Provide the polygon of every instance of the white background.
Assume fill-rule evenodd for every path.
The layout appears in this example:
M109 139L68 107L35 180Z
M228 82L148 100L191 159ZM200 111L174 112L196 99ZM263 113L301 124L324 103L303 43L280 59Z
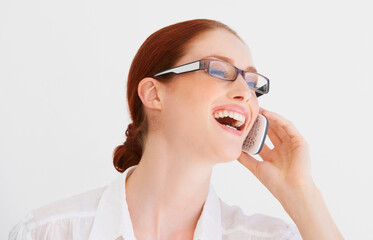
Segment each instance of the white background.
M210 18L223 22L235 30L248 44L258 71L271 79L271 92L258 99L262 107L280 114L294 123L310 145L313 176L337 225L346 239L371 239L373 166L370 145L372 132L372 66L373 44L371 3L367 1L271 1L179 1L99 1L1 0L0 5L0 189L1 193L0 216L0 239L6 239L9 231L28 211L54 201L109 184L118 174L112 165L112 154L115 147L123 143L129 120L126 98L126 79L131 62L138 48L151 33L170 24L196 18ZM220 197L230 205L239 205L246 214L261 213L292 221L275 198L248 170L236 161L215 166L211 180Z

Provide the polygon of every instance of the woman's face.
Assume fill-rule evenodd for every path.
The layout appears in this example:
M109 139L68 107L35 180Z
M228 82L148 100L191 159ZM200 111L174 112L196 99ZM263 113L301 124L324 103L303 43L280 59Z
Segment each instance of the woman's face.
M249 88L240 74L235 81L226 81L213 77L203 70L176 75L166 89L162 102L162 109L160 117L164 132L167 138L178 148L187 148L189 153L193 153L197 156L217 162L224 162L231 161L238 158L241 153L242 145L257 116L259 111L259 107L255 91ZM231 64L243 70L250 66L254 66L249 48L235 36L226 30L220 29L207 32L201 35L190 44L186 54L174 65L177 66L204 58L212 55L219 56L223 56L232 59ZM232 105L241 106L247 113L247 117L244 130L241 136L232 133L226 130L218 123L213 114L216 108L227 104Z

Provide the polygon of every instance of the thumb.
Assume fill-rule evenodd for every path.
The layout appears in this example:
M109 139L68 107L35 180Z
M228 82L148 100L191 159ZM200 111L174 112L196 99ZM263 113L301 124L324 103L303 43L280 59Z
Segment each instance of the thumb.
M261 165L261 162L257 160L248 154L242 151L241 154L237 160L248 169L258 178L258 169L260 163Z

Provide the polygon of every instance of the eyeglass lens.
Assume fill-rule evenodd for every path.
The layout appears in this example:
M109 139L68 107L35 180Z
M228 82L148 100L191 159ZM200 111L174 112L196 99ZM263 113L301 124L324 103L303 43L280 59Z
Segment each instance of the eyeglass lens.
M219 61L211 61L209 65L209 74L216 77L227 80L231 80L235 79L236 75L236 71L234 67L232 65ZM247 72L246 71L244 79L249 87L259 90L264 89L266 88L264 87L267 83L267 80L261 76L255 73Z

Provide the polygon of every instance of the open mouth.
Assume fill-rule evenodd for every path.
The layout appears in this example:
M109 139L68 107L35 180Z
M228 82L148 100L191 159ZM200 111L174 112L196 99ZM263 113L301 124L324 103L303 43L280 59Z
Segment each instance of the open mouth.
M241 131L244 129L246 120L244 115L234 112L225 110L223 111L218 111L214 113L214 117L216 121L220 124L240 132Z

